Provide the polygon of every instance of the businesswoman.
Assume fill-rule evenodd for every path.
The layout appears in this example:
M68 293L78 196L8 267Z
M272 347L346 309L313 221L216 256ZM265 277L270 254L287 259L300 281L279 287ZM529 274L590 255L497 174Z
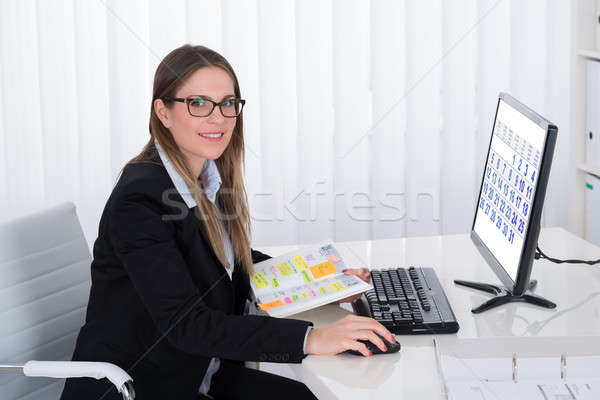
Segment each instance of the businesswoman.
M349 316L327 327L311 329L312 324L307 321L244 314L252 265L270 257L250 248L250 220L242 172L244 150L242 110L244 105L235 73L227 61L219 54L205 47L185 45L172 51L159 65L155 74L150 119L150 139L139 155L127 163L105 206L93 252L92 283L85 325L81 328L72 360L112 362L130 373L139 399L238 399L271 398L275 394L290 399L316 398L305 385L296 381L244 367L243 361L264 361L298 363L308 354L334 354L350 349L371 355L359 339L367 339L385 350L385 346L376 333L394 343L394 338L382 325L369 318ZM68 379L61 399L120 399L115 389L105 380ZM368 281L368 270L347 270Z

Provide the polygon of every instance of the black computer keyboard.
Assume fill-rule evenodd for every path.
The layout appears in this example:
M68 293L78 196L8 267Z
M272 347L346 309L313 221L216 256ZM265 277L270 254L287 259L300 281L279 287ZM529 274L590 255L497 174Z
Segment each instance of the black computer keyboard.
M353 305L354 309L357 314L374 318L395 334L423 334L454 333L458 331L459 325L434 270L430 268L419 268L411 267L407 269L402 268L371 270L372 283L375 289L365 292Z

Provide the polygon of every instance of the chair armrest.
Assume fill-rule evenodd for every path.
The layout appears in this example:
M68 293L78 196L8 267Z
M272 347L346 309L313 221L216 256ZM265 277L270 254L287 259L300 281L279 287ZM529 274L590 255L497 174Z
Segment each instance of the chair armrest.
M131 400L135 398L135 394L131 382L134 380L126 372L116 365L104 362L83 362L61 361L28 361L24 366L10 365L1 365L0 372L4 371L17 372L22 371L24 375L32 377L74 378L81 377L89 377L97 379L107 378L113 384L117 387L118 391L122 394L124 399Z

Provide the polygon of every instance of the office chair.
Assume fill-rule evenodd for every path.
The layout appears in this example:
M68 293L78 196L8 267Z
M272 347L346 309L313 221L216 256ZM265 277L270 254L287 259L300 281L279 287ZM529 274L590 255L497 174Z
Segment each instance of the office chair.
M64 203L54 207L0 224L0 397L4 400L42 400L59 398L64 385L64 379L57 380L48 378L89 377L100 379L106 377L113 383L126 400L134 399L135 395L132 384L132 378L120 368L112 364L97 362L69 362L73 352L77 335L84 322L90 286L90 270L91 256L73 204Z

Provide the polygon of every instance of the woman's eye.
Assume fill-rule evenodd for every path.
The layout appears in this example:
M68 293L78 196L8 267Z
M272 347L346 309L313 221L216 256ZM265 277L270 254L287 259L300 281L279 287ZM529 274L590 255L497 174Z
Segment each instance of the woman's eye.
M191 100L190 105L193 107L201 107L205 105L207 103L203 100L201 99Z
M221 103L223 107L232 107L234 104L234 100L226 100Z

